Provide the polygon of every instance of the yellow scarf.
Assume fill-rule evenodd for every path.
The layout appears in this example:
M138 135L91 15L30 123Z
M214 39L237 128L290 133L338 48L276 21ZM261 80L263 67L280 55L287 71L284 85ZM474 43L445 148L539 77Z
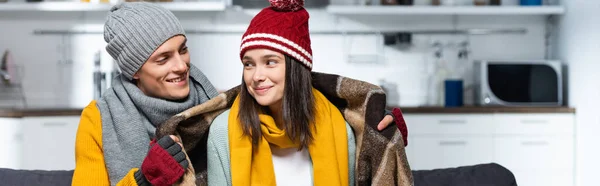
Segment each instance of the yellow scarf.
M260 141L254 154L252 149L251 138L243 135L243 131L242 126L238 119L239 105L239 95L235 100L231 108L229 116L228 131L230 147L230 157L232 182L233 186L276 186L275 175L272 160L272 155L269 143L273 144L282 148L295 148L299 147L299 142L290 140L286 135L285 131L278 128L274 120L271 116L264 114L259 114L263 136L262 140ZM313 92L315 99L315 127L310 127L317 130L312 132L314 141L307 147L313 164L313 177L314 185L319 186L348 186L348 158L347 135L345 121L339 110L330 102L326 98L322 93L313 88Z

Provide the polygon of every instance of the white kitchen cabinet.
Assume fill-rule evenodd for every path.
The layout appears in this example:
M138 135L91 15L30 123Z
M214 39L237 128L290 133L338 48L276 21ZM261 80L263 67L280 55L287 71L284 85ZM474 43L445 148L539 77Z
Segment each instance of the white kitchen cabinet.
M558 114L545 113L541 114L495 114L494 122L495 134L502 135L502 134L515 135L573 135L574 131L574 118L573 114L563 114L565 113Z
M541 168L540 169L534 170L511 169L511 171L515 176L516 181L519 186L523 185L524 186L574 186L574 180L573 171L567 170L559 170L555 169L549 170Z
M409 132L408 139L407 137L408 143L408 144L405 148L405 153L407 157L408 162L419 162L418 160L414 160L419 157L413 156L414 147L413 149L413 146L415 145L412 144L414 139ZM416 165L409 164L411 168L411 169L415 169L414 166Z
M527 136L523 137L496 137L494 143L495 147L494 152L495 162L503 166L512 171L519 185L573 185L574 167L574 146L572 138L566 136L544 137L534 137Z
M424 169L433 169L441 167L455 167L465 165L471 165L475 164L488 163L492 161L493 149L490 145L493 141L491 137L417 137L412 140L413 152L413 157L410 163L411 169L423 170Z
M486 163L497 163L509 169L515 176L519 186L574 185L574 177L575 149L574 114L568 113L544 113L528 114L506 113L483 113L481 114L405 114L409 132L409 146L407 150L408 161L413 170L425 170L464 166Z
M79 116L55 116L51 117L25 117L22 119L23 133L23 156L22 161L23 169L48 170L73 170L75 167L75 143L76 133L79 122Z
M4 168L17 169L21 168L21 157L22 147L23 139L22 141L21 118L0 118L0 168Z
M573 164L574 156L573 152L574 148L573 140L568 137L528 137L496 137L494 140L495 163L496 162L510 169L529 169L532 171L542 168L547 169L573 170Z
M405 119L411 135L431 135L448 134L491 135L493 132L493 128L488 126L490 123L489 117L485 115L471 114L438 114L434 115L430 114L416 114L414 115L406 115Z

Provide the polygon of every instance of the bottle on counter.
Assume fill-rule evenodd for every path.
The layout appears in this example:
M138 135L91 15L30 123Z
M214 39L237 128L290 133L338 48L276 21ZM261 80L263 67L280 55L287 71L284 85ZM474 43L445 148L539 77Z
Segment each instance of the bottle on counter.
M434 49L433 56L435 57L430 62L431 65L428 71L428 79L426 96L427 98L427 106L444 106L444 82L450 72L449 71L446 60L443 57L443 49L444 47L442 43L438 42L434 42L432 46Z
M473 0L473 4L477 6L483 6L488 5L488 0Z
M93 75L94 91L94 99L96 100L100 98L104 89L106 88L106 73L102 72L101 67L101 51L99 51L95 54L94 61L94 71Z

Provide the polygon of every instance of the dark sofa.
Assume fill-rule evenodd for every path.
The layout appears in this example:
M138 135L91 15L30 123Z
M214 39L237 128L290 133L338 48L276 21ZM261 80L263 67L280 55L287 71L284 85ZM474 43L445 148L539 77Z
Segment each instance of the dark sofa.
M451 168L428 170L417 170L413 171L415 186L517 186L516 181L514 176L511 171L500 165L493 163L488 164L483 164ZM62 186L71 185L71 181L73 170L58 171L26 170L17 170L0 168L0 186Z

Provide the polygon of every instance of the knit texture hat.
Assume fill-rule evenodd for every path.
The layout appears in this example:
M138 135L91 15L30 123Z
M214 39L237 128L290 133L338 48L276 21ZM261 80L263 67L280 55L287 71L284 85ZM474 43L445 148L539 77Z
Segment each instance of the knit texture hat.
M309 13L303 8L304 0L269 0L272 5L261 10L252 20L247 30L243 36L240 49L240 58L243 58L244 53L248 50L261 48L280 52L289 56L300 62L309 69L312 69L312 53L308 22L309 18Z
M128 2L115 5L110 10L104 28L104 38L107 43L106 50L116 61L123 75L132 81L133 76L141 67L144 63L159 46L166 41L176 35L185 35L184 31L179 21L172 12L158 5L145 2Z

